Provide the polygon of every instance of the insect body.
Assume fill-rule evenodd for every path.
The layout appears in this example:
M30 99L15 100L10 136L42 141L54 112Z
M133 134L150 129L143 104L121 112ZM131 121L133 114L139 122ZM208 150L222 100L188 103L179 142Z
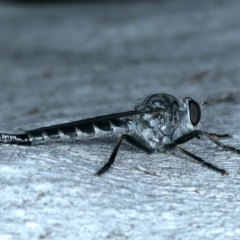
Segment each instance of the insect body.
M156 151L175 149L185 154L199 162L205 166L226 176L226 171L215 166L205 161L201 158L193 154L178 146L178 145L188 141L195 137L199 138L202 134L218 146L226 150L234 151L240 155L240 150L223 144L216 140L216 138L231 137L228 134L222 135L207 133L201 129L201 110L208 102L207 100L200 105L192 99L188 97L180 100L170 95L161 93L148 96L134 106L134 110L131 111L113 114L62 124L30 130L22 134L10 134L0 133L0 143L26 145L42 143L78 140L84 141L87 140L109 138L118 140L108 161L95 175L99 176L108 170L114 162L122 140L126 140L130 144L150 154Z

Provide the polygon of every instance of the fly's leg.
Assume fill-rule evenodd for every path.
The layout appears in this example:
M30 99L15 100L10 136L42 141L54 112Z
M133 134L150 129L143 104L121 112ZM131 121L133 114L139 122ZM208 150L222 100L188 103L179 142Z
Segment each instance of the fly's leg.
M178 144L181 144L190 140L195 137L202 135L206 136L209 140L218 146L227 151L231 151L235 153L240 154L240 149L235 148L227 145L225 145L222 143L213 138L209 133L200 130L196 130L182 136L175 140L173 144L168 144L168 147L173 147ZM224 135L220 135L218 136L222 136Z
M231 151L235 153L240 154L240 149L235 148L231 146L226 145L218 141L211 137L208 133L201 131L201 133L199 134L206 136L208 139L219 147L220 147L224 150L227 151Z
M239 151L236 153L240 153L240 150L225 145L212 138L208 133L199 130L195 130L176 139L174 143L165 145L165 147L166 149L171 148L173 148L183 153L199 162L204 166L210 169L220 173L223 175L228 175L226 171L215 166L205 161L201 158L193 154L178 146L176 145L184 143L190 140L195 137L197 137L201 135L205 135L208 139L217 145L221 147L226 150Z
M199 130L195 130L179 138L175 141L175 144L179 144L187 141L197 136L202 135L206 136L209 140L226 151L231 151L235 153L240 154L240 149L235 148L231 146L226 145L218 141L212 137L209 133Z
M220 134L212 133L208 133L209 135L210 136L215 139L224 139L231 138L233 137L229 134Z
M201 158L195 155L180 147L176 145L174 148L179 151L194 159L200 163L204 166L214 171L218 172L223 175L228 175L228 173L223 169L221 169L217 167L212 164L205 161Z
M131 136L126 134L124 134L119 137L119 138L108 161L98 172L93 175L96 176L100 176L104 173L109 170L109 169L112 165L114 162L117 155L118 151L123 139L124 139L129 143L134 146L144 151L149 154L153 152L152 150L141 143Z

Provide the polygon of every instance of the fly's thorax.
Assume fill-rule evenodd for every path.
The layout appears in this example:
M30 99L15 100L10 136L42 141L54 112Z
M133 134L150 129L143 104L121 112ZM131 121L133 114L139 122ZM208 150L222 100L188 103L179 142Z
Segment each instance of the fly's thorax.
M192 99L188 97L187 97L182 100L179 101L179 109L176 114L178 124L174 130L172 134L172 140L175 140L181 136L190 132L194 130L200 129L201 123L200 124L201 114L201 109L198 103Z
M147 114L142 114L136 115L130 120L132 121L128 121L128 127L129 131L128 133L136 138L149 148L154 149L155 149L157 144L159 144L159 138L155 130L157 128L152 126L158 126L159 124L159 120L153 118L152 114L145 113Z

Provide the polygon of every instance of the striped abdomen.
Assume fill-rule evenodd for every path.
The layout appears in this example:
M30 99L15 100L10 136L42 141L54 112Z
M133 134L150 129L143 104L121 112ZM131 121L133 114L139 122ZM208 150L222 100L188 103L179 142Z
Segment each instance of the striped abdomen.
M0 133L0 143L15 144L29 145L32 143L29 141L29 137L28 134L10 134Z
M90 119L63 124L52 126L31 130L26 132L28 135L30 141L34 143L40 142L51 141L51 142L56 141L61 141L82 140L86 140L113 137L118 135L118 134L128 130L127 121L124 121L124 119L119 119L115 118L102 120L98 120L93 118L94 119Z

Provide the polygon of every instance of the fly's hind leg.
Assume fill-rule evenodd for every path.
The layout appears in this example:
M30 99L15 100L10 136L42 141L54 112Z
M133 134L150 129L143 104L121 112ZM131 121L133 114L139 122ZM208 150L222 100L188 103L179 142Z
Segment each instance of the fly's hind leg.
M129 135L125 134L124 134L119 137L119 138L108 161L99 171L95 173L95 176L100 176L104 173L108 171L114 162L117 155L118 151L123 139L124 139L130 144L141 150L142 150L149 154L153 152L154 151L147 147L139 141L137 140L133 137Z

